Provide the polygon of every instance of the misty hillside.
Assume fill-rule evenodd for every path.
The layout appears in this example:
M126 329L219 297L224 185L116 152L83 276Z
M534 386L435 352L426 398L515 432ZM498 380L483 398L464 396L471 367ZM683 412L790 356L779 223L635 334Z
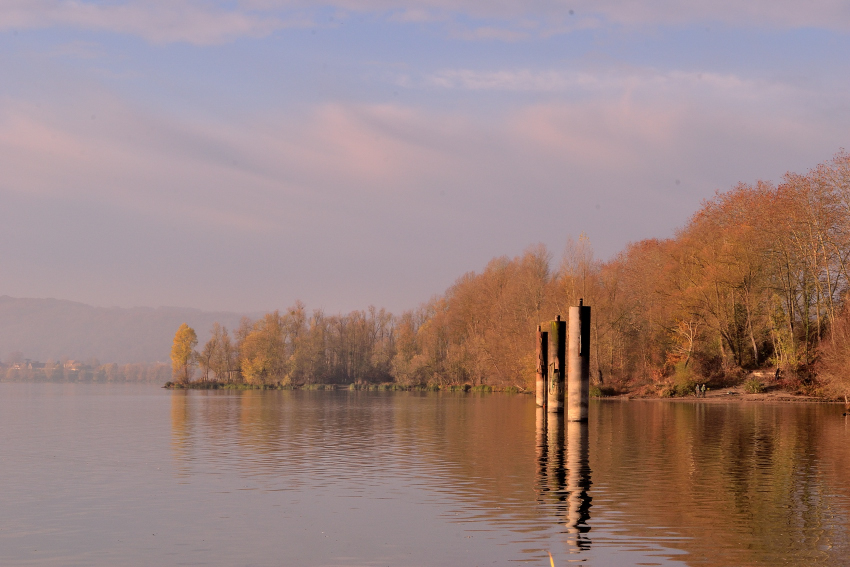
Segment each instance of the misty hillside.
M225 312L206 312L194 309L169 307L151 308L101 308L65 300L17 298L0 295L0 359L6 359L10 353L20 351L24 357L39 361L69 359L85 360L94 356L103 363L169 362L171 343L175 332L181 323L185 322L196 329L201 345L208 339L210 327L216 320L230 329L238 327L241 314Z

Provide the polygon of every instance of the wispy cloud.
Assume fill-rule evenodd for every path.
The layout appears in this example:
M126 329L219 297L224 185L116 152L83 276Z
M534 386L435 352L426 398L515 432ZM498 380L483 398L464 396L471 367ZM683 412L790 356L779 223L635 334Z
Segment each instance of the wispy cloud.
M308 24L305 20L293 15L286 16L274 13L259 13L237 8L233 9L212 3L206 3L189 0L133 0L121 3L104 4L81 0L8 0L0 4L0 29L17 29L59 27L69 27L123 33L142 37L154 43L184 42L202 45L222 43L240 37L260 37L282 28Z
M97 59L105 56L109 53L103 45L93 42L75 40L59 46L52 52L52 55L60 57L68 57L78 59Z
M839 0L812 0L806 3L795 0L754 0L747 2L732 0L718 0L710 3L700 0L573 0L566 2L555 0L532 0L524 2L495 2L487 0L332 0L321 4L353 12L369 12L383 14L409 11L421 15L432 13L459 15L476 19L488 19L516 23L528 18L539 21L541 31L553 27L585 25L578 22L583 19L601 19L609 23L632 25L673 25L697 22L716 22L734 26L760 25L785 28L811 27L850 30L850 4ZM240 5L255 8L308 8L317 4L308 0L243 0Z
M393 22L406 23L428 23L438 21L442 21L447 19L445 14L431 10L419 8L405 8L407 9L393 10L389 11L388 20Z
M800 171L824 160L846 142L847 125L841 114L824 112L824 93L779 82L761 81L734 75L629 68L595 73L558 70L507 69L489 72L456 69L413 80L413 88L477 90L482 99L488 90L514 92L532 89L558 96L516 97L498 108L456 110L415 104L328 102L246 110L233 119L209 112L186 113L138 104L101 86L55 88L62 97L0 95L0 198L5 203L30 203L34 214L18 223L4 249L48 265L59 241L67 264L80 266L77 292L50 291L48 284L69 279L42 277L44 294L69 294L81 300L147 303L197 304L200 289L210 305L227 305L236 296L253 298L253 309L301 298L310 304L352 309L377 301L392 308L407 307L448 285L458 274L498 254L517 253L528 243L542 241L557 249L569 232L587 231L602 256L617 251L629 240L670 233L705 197L738 181L778 177L788 169ZM127 264L148 266L132 278L115 276L96 298L87 282L119 271L98 264L98 246L108 246L110 263L128 247L139 252ZM4 271L8 292L31 287L31 268ZM61 230L39 216L44 203L57 209ZM545 201L558 222L548 222L538 206ZM132 235L112 227L136 218ZM161 257L174 258L165 284ZM106 219L114 223L103 234L90 232ZM845 88L837 91L838 107L846 111ZM57 202L75 205L67 219ZM128 286L138 290L131 299L126 296Z
M723 100L734 99L756 101L764 101L766 96L772 97L781 92L803 92L805 88L780 81L769 81L744 78L734 74L729 74L625 67L594 71L543 69L505 69L489 71L469 69L446 69L424 76L418 81L408 75L399 76L397 83L408 88L428 87L441 89L522 93L551 93L576 97L642 97L659 100L677 100L673 93L681 94L687 92L689 101L707 98Z
M793 0L734 2L730 0L674 2L663 0L640 2L632 0L577 0L567 3L548 0L508 3L479 0L419 0L411 2L392 0L330 0L320 3L303 0L243 0L235 2L188 0L133 0L105 3L88 0L6 0L0 4L0 30L57 27L69 27L135 35L154 43L184 42L201 45L224 43L240 37L262 37L284 28L326 25L325 13L329 8L340 13L371 13L388 21L402 23L435 23L446 26L447 35L468 40L515 41L611 24L631 26L683 25L698 23L789 28L807 27L850 30L850 4L834 0L814 0L803 3Z
M819 95L790 85L745 79L734 75L641 71L599 74L520 70L485 73L460 70L441 72L430 80L439 88L542 91L568 93L545 103L518 103L501 111L498 119L395 104L324 103L290 113L268 110L246 122L230 123L208 117L195 119L138 110L109 95L85 95L98 114L81 120L56 101L52 110L9 99L0 103L0 167L4 172L3 189L50 195L83 195L158 214L209 218L238 230L274 231L284 218L289 222L336 203L405 198L427 189L463 183L470 191L512 192L511 178L560 175L564 168L596 185L620 170L617 183L626 184L629 175L652 176L652 170L687 161L692 175L712 184L720 180L699 161L707 153L725 156L724 175L744 174L742 151L753 164L773 162L772 148L783 146L779 156L829 154L839 137L836 128L814 114L802 116L793 111ZM593 181L595 171L609 172Z
M503 27L485 26L472 28L463 28L455 27L452 31L451 35L455 38L474 41L491 40L510 42L518 41L529 38L531 34L525 30L508 29Z
M549 92L566 91L582 84L583 80L582 75L551 70L547 71L538 71L526 69L510 70L484 71L468 69L448 69L433 74L425 78L425 84L451 89L506 91L537 92ZM591 76L586 76L584 80L592 80Z

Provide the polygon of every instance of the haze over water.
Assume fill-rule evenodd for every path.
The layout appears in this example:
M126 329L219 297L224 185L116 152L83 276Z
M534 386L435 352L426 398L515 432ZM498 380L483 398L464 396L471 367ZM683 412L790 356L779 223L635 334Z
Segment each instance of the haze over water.
M547 566L550 551L557 566L580 560L592 565L840 565L850 553L847 530L850 507L850 426L838 405L784 405L639 401L594 403L586 429L551 423L540 429L531 396L430 393L262 391L167 391L152 387L117 385L0 383L0 506L0 565L504 565L519 562Z

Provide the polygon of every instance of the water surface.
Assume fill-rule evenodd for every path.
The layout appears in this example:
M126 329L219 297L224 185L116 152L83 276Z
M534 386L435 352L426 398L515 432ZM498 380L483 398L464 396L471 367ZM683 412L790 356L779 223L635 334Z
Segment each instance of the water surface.
M850 427L841 406L639 401L591 403L589 425L582 427L542 418L530 396L446 393L223 391L167 391L147 386L71 384L0 384L0 565L97 565L392 566L548 564L549 551L559 565L842 565L850 555Z

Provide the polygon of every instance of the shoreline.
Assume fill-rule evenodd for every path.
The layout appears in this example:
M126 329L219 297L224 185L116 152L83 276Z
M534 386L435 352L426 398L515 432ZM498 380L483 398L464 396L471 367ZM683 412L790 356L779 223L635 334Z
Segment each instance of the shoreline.
M847 405L845 401L838 398L820 397L797 394L778 388L769 390L759 393L750 393L745 391L741 385L708 391L704 397L697 397L692 395L679 397L661 397L624 394L620 396L612 396L607 399L640 400L676 401L695 403L699 402L716 403L733 402L750 403L792 403L809 404L813 403L836 404L842 404Z
M242 391L267 390L338 391L425 392L480 393L503 393L523 395L534 395L532 391L515 388L494 388L488 385L474 386L469 385L421 386L410 386L391 383L367 384L343 384L267 385L235 384L212 382L193 382L186 384L168 382L162 388L176 390L219 390ZM708 391L705 397L696 397L692 395L671 397L651 396L629 393L595 397L590 399L614 401L642 400L695 403L699 402L712 403L738 402L743 403L802 403L846 404L843 400L836 398L819 397L796 394L778 388L759 393L748 393L740 385Z
M58 384L69 385L73 384L88 385L134 385L173 390L214 390L237 391L273 390L282 391L335 391L447 393L463 393L478 394L497 393L534 396L533 391L516 388L500 388L487 385L473 386L469 385L419 386L408 386L391 383L367 384L343 384L269 385L229 384L210 382L193 382L189 384L182 384L155 382L137 382L41 381L0 380L3 384ZM708 391L705 397L698 398L692 395L680 396L670 396L648 395L635 392L597 396L593 396L589 399L607 401L647 400L660 402L713 403L752 403L843 404L850 413L850 403L838 397L820 397L797 394L775 387L760 393L747 393L741 385Z
M225 383L213 381L202 382L197 381L184 383L167 382L162 387L166 389L179 390L234 390L238 391L257 390L276 390L331 391L405 391L428 392L453 392L486 393L498 392L528 395L534 392L513 387L495 388L489 385L483 385L473 386L468 384L454 385L405 385L394 383L333 384L265 384Z

